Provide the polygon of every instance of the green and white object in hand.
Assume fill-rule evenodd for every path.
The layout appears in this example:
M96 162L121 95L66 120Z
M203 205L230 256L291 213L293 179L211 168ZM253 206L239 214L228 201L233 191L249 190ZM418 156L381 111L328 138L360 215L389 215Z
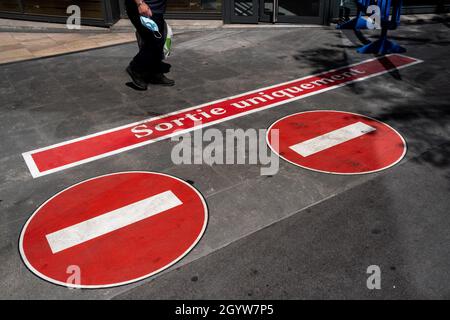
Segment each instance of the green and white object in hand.
M170 56L172 48L172 43L173 33L172 29L169 24L166 23L166 34L164 48L164 58L166 59Z

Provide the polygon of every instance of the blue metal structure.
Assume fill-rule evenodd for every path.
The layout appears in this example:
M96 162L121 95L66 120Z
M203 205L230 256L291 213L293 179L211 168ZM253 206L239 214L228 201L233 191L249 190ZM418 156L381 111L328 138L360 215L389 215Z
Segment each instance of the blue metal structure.
M354 29L352 30L368 29L368 20L364 17L369 6L374 5L380 6L381 35L378 40L365 45L356 51L364 54L368 53L377 54L400 53L406 52L406 49L400 46L396 43L387 39L388 30L396 29L400 23L402 0L357 0L357 16L351 20L347 22L337 26L337 29Z
M337 29L354 29L352 30L368 29L367 22L367 20L363 17L366 13L368 7L376 1L373 0L357 0L357 13L356 17L347 22L340 24L337 25Z
M403 53L407 50L393 41L388 40L387 37L388 30L392 30L397 28L399 26L400 22L402 4L402 0L378 0L378 5L381 10L381 29L382 27L381 35L379 39L364 46L358 49L357 48L357 52L365 54L365 53L380 54L399 53Z

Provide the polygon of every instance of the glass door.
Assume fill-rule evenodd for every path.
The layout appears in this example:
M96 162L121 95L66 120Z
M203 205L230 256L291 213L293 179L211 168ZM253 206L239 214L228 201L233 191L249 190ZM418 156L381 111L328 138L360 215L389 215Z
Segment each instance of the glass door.
M229 22L234 23L256 23L260 22L273 23L290 23L313 24L324 24L325 20L325 3L330 0L230 0L228 12Z
M278 3L278 7L277 18L278 22L305 23L309 23L314 24L323 22L323 18L324 0L276 0Z
M263 22L270 23L274 22L274 7L275 1L273 0L260 0L260 11L259 22Z
M71 5L78 5L81 9L82 17L84 18L103 19L103 0L80 0L76 1L72 0L22 0L24 11L24 13L34 15L66 17L67 15L67 8Z
M262 20L260 21L278 23L291 23L314 24L324 24L325 0L260 0L262 5L264 8ZM269 16L271 21L267 21Z

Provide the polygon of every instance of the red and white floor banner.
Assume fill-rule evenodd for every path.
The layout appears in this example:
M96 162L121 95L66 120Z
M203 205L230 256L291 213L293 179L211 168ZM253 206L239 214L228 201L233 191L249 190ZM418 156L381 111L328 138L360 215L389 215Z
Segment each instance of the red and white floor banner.
M52 173L142 146L201 128L267 109L335 89L357 81L361 81L422 62L421 60L397 54L393 54L368 60L355 64L313 75L265 88L260 89L197 106L192 107L161 116L134 123L39 149L22 153L27 165L33 177L37 177Z

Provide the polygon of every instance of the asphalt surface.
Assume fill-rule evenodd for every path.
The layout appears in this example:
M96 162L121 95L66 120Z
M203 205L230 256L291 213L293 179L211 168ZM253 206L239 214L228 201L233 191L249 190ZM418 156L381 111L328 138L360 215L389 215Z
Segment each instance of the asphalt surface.
M448 251L446 244L450 241L448 214L448 195L444 192L435 193L435 187L448 191L450 174L448 169L436 169L423 162L437 150L432 150L420 157L399 166L394 173L387 173L300 212L234 243L225 248L130 291L115 297L121 299L202 299L206 297L212 299L357 299L449 299L448 285L450 281ZM367 275L365 271L369 265L378 265L382 272L381 290L368 290L366 286ZM443 147L449 153L450 143Z
M450 243L449 158L450 115L448 108L450 80L448 49L450 38L446 24L426 24L403 27L392 33L393 38L409 49L407 55L424 60L424 63L216 125L221 131L230 128L266 128L279 118L300 111L327 109L356 112L384 121L399 131L408 143L408 154L397 166L375 174L340 176L309 171L280 160L280 172L272 177L260 176L260 165L173 165L170 156L174 142L166 140L35 179L30 174L21 153L173 111L358 62L371 57L355 54L356 35L347 32L342 33L331 28L243 29L185 33L176 36L171 75L178 83L172 88L151 88L145 92L135 91L126 85L129 80L123 70L136 50L136 45L124 45L57 57L0 66L1 123L0 230L0 298L81 299L246 298L302 298L449 298ZM143 170L167 173L190 181L205 197L209 208L210 220L205 235L193 251L178 263L159 275L127 286L97 290L69 290L44 281L30 272L19 257L18 240L23 225L37 207L53 195L75 183L104 174L130 170ZM381 290L368 290L366 268L377 264L381 269Z

